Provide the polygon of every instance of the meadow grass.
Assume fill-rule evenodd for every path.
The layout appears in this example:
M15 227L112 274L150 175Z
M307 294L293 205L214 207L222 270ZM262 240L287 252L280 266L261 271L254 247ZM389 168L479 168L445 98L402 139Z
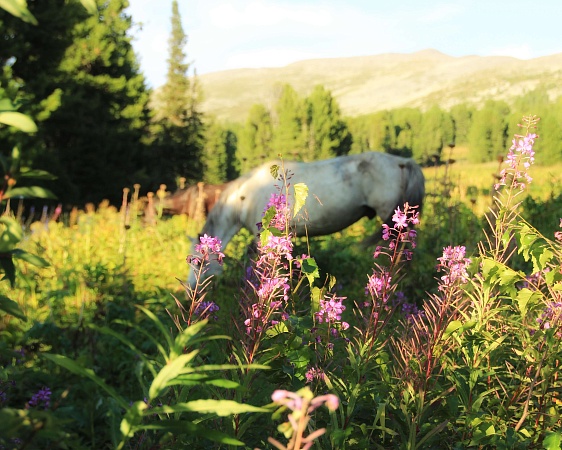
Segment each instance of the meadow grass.
M0 323L3 340L0 349L0 445L22 448L63 445L72 448L270 448L406 448L555 448L560 439L560 341L562 322L560 311L560 242L558 209L551 209L551 232L541 236L520 213L519 201L532 194L512 186L498 193L489 227L480 211L493 205L490 191L497 165L470 165L460 158L449 167L425 168L429 194L415 235L399 224L417 222L417 213L406 206L395 213L395 226L386 230L386 242L374 252L361 250L357 243L379 225L365 219L334 235L310 240L283 241L294 255L312 254L292 260L268 245L269 236L285 233L266 222L258 250L249 249L253 237L241 232L225 250L225 273L202 290L183 285L189 266L185 256L195 252L201 259L190 264L205 264L205 254L222 251L212 236L192 249L189 238L200 226L179 215L149 223L140 215L127 223L121 212L105 203L55 220L31 223L21 247L50 261L50 267L41 268L19 261L15 289L1 283L2 293L16 301L29 319L25 322L4 314ZM537 198L533 213L544 210L556 180L550 167L532 166Z

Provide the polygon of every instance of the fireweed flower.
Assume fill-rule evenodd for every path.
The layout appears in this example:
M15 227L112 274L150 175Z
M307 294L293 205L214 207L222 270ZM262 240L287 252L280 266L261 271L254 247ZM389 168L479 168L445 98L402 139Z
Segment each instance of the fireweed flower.
M560 243L562 243L562 231L559 231L554 233L555 239ZM562 229L562 219L560 219L560 226Z
M280 193L272 193L270 199L265 208L263 214L265 214L272 206L275 210L275 214L269 225L280 230L284 231L288 222L290 216L290 212L287 200L285 195Z
M325 375L323 370L319 368L311 367L310 367L305 374L306 380L307 383L311 383L312 381L317 380L323 381Z
M188 256L187 261L188 263L196 265L200 265L204 261L210 261L214 257L221 264L225 256L221 249L222 243L220 239L215 237L209 236L205 234L199 237L200 243L195 246L195 251L201 256L196 256L192 255Z
M217 316L212 313L217 312L220 308L215 302L211 301L203 301L196 305L194 313L196 315L201 319L210 318L217 320Z
M315 315L319 323L335 323L341 321L341 315L346 308L342 303L347 297L338 297L334 294L331 294L331 296L326 294L325 299L319 299L320 305L320 309Z
M439 290L443 291L457 283L459 284L463 284L467 282L469 278L467 269L471 262L470 258L465 258L466 247L462 246L457 246L453 247L449 246L444 248L442 257L436 258L441 262L438 265L438 269L446 272L441 278L441 282L438 288Z
M419 224L419 213L416 206L410 206L406 201L403 212L399 206L394 212L392 219L394 226L392 227L386 224L382 224L382 239L388 241L387 248L393 252L389 255L384 247L378 246L372 256L376 259L382 254L387 254L392 260L395 255L392 255L398 250L398 246L401 242L402 246L401 253L409 261L412 257L412 249L416 248L416 241L417 233L412 227Z
M505 186L509 175L513 176L512 187L524 190L527 184L529 184L533 181L527 171L534 162L535 153L533 147L535 140L538 136L533 133L527 133L526 136L516 135L512 141L512 145L509 150L506 160L509 166L500 172L500 180L495 186L496 191L501 185Z
M549 302L546 307L542 314L537 318L537 322L539 326L539 329L545 330L552 329L556 330L555 333L556 337L562 338L562 301L558 300Z
M365 294L369 295L375 299L382 300L383 303L386 303L391 289L391 285L392 277L388 270L380 267L379 271L374 271L373 274L368 277L368 281L365 290Z
M49 387L43 387L36 393L32 397L28 403L28 407L38 407L42 404L44 407L44 409L48 409L50 407L51 391Z
M279 236L269 235L265 244L259 243L258 249L261 255L257 264L259 266L263 264L264 260L279 260L282 255L288 260L292 260L292 254L293 246L290 233L288 236Z

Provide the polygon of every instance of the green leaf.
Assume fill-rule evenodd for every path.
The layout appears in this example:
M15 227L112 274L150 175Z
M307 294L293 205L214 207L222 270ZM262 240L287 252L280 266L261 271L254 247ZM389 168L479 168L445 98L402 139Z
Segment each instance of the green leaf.
M521 312L521 316L525 316L527 311L529 302L534 298L536 299L540 298L540 294L527 288L523 288L517 292L517 296L516 298L519 308Z
M9 253L0 254L0 265L5 273L4 279L8 279L12 288L14 288L15 284L15 266L12 259L11 253L7 252Z
M522 277L520 273L508 267L504 267L500 275L500 285L502 286L511 285L515 282L520 281Z
M150 411L151 414L170 414L182 412L196 412L200 414L216 414L217 416L224 417L236 414L255 412L270 412L268 409L245 404L230 400L224 400L205 399L201 400L197 400L185 403L180 403L172 405L166 405L159 407L152 408Z
M20 224L13 218L6 216L2 216L0 219L0 253L6 253L11 251L20 242L23 237L23 230Z
M561 450L562 436L561 430L556 432L548 432L542 444L543 448L547 449L548 450Z
M301 270L306 276L311 286L314 284L314 280L320 277L319 269L317 264L314 258L307 258L300 260L301 264Z
M0 98L0 112L13 111L15 111L16 110L9 98Z
M25 251L20 249L15 249L10 252L14 258L20 259L38 267L45 268L50 266L49 262L42 258L38 256Z
M272 165L270 168L270 172L274 179L277 179L279 175L280 167L279 165Z
M28 133L33 133L37 131L37 127L34 121L28 116L18 112L14 111L7 111L3 112L0 112L0 123L7 125L12 126L21 130Z
M139 426L139 429L165 431L177 435L185 435L183 434L193 435L205 438L215 442L230 445L242 446L244 443L217 430L210 430L199 426L189 421L171 420L162 421Z
M116 400L121 408L128 410L129 406L128 402L117 393L112 387L105 383L105 381L96 375L93 370L82 366L73 360L62 355L43 353L42 356L75 374L88 378L94 382L109 394L112 398Z
M38 23L35 17L31 14L27 8L27 4L26 0L0 0L0 7L16 17L17 17L24 21L32 24L37 25Z
M18 178L27 178L39 180L56 180L58 177L46 171L42 170L28 169L29 168L23 169L23 167L21 171L18 175Z
M293 212L293 217L296 217L297 214L304 205L308 196L308 186L303 183L298 183L294 185L294 189L295 201Z
M177 377L185 372L185 366L198 354L199 350L195 350L190 353L181 355L163 367L153 381L149 390L149 399L152 400L156 398L169 386L173 384L172 381Z
M120 430L122 434L125 439L131 437L134 433L136 428L142 421L143 413L149 406L143 401L137 401L127 409L127 411L120 425Z
M18 304L14 301L5 296L0 295L0 310L5 312L24 321L28 321L25 315L20 308Z
M33 198L56 199L56 195L49 190L44 188L35 186L29 187L22 187L10 189L4 196L4 198Z
M264 214L262 219L262 223L263 229L268 229L270 225L272 219L275 217L276 213L276 208L272 205Z
M97 5L95 0L79 0L87 11L89 13L93 15L97 15L98 13Z
M452 333L456 331L462 327L462 323L458 320L453 320L455 321L450 322L445 331L443 335L443 339L447 339Z

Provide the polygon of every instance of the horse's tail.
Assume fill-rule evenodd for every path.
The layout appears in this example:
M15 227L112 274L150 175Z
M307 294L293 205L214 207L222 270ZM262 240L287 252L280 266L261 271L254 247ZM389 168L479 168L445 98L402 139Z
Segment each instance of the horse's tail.
M421 212L425 195L425 178L421 168L413 159L409 159L404 163L400 164L402 176L401 183L401 196L393 211L398 207L402 208L406 202L411 206L418 206L418 212ZM374 245L382 239L382 229L372 235L366 238L362 242L362 247L368 247ZM390 227L394 226L391 213L388 218L382 218L384 223Z
M403 175L405 178L405 184L403 192L403 199L397 206L403 206L407 201L410 206L417 206L419 207L418 211L421 212L425 195L425 178L421 168L414 160L410 159L407 162L403 171Z

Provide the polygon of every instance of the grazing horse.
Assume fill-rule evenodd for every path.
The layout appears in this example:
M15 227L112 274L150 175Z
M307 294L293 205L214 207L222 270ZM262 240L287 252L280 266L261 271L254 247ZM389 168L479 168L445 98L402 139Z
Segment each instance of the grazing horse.
M299 182L307 185L309 194L300 213L292 219L290 225L296 235L319 236L326 235L342 230L365 216L371 218L378 216L386 223L392 226L391 218L395 209L407 202L412 206L417 205L421 207L425 191L425 181L421 168L414 160L380 152L373 151L307 163L286 161L274 161L265 163L230 183L222 193L207 218L200 235L206 234L221 239L223 248L243 226L256 236L266 206L272 193L279 192L279 182L273 179L270 171L271 165L277 165L289 175L291 186ZM205 276L219 273L222 267L216 262L211 262ZM195 283L195 274L191 270L187 281L192 287ZM376 235L380 236L380 232L364 241L366 245L374 244ZM294 205L293 193L289 192L288 205ZM200 241L195 237L193 246Z
M205 218L218 200L220 194L229 183L219 184L209 184L200 182L185 189L181 189L163 199L161 204L163 211L167 214L175 215L184 214L191 218Z

